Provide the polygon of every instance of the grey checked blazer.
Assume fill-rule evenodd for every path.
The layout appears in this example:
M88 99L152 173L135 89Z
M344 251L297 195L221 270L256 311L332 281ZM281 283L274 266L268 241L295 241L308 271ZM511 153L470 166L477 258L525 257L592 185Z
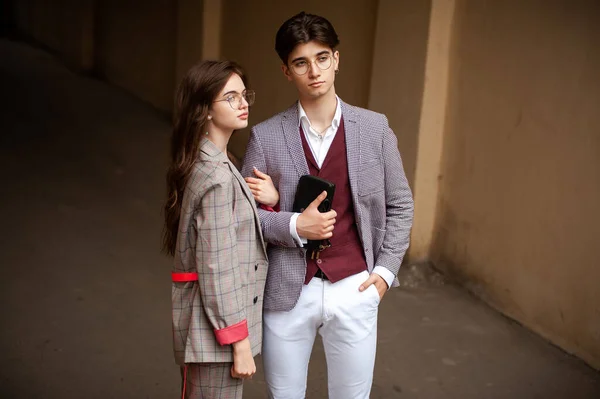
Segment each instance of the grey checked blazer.
M408 246L413 215L413 199L404 171L397 145L397 139L384 115L341 102L342 116L344 120L350 183L358 231L362 242L369 271L376 265L386 267L396 276ZM289 231L289 226L298 179L309 172L300 137L298 119L298 108L295 104L287 110L253 127L247 148L242 171L242 176L251 176L253 166L270 175L280 194L280 212L270 212L258 209L264 236L268 244L269 266L265 296L265 309L271 310L288 311L294 307L300 295L306 271L305 250L297 246ZM399 286L396 277L393 286Z
M216 340L214 330L234 325L246 319L253 355L259 354L261 348L263 295L268 263L257 211L253 197L241 175L228 159L212 142L203 137L198 158L184 192L174 264L174 270L178 272L197 272L200 280L191 282L174 282L172 286L173 335L175 360L178 364L208 362L233 362L231 345L220 346Z

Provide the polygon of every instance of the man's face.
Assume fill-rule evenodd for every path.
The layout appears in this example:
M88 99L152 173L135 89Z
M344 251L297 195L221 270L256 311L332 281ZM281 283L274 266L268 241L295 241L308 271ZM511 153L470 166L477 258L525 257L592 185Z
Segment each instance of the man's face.
M333 88L335 77L335 70L337 70L339 65L339 51L334 52L327 46L315 41L297 45L289 56L287 65L282 65L282 69L288 80L294 83L299 93L300 98L315 99L327 94Z

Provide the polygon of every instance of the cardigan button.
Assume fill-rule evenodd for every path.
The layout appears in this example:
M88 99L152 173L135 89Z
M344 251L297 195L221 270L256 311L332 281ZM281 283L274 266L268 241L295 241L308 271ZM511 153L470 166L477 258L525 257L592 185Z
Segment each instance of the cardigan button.
M253 303L256 304L258 300L258 296L254 297Z

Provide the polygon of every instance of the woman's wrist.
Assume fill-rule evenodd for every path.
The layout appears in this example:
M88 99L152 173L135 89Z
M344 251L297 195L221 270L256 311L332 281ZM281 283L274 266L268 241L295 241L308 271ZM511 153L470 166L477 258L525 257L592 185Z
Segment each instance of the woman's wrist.
M245 351L249 351L251 349L249 340L246 336L243 340L232 343L233 350L234 354L237 353L241 353Z

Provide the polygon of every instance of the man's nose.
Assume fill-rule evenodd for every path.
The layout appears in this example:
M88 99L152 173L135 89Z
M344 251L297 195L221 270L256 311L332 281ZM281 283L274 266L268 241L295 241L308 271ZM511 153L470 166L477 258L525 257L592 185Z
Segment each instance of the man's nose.
M309 66L309 75L311 78L320 76L321 72L321 71L318 67L315 62L311 62Z

